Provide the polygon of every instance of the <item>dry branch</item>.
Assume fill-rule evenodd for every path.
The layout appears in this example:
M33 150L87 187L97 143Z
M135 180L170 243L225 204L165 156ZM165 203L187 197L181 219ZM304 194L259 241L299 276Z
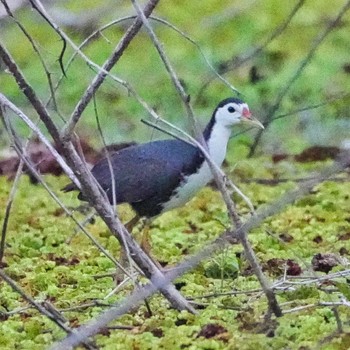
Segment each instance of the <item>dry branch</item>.
M38 303L33 299L26 294L8 275L0 267L0 277L14 289L17 293L21 295L22 298L36 309L42 314L49 318L52 321L60 328L69 334L74 334L72 333L76 332L66 325L65 322L62 322L62 317L57 317L57 314L52 313L44 307L39 303ZM81 342L85 348L93 350L97 348L88 340L82 340Z
M270 43L283 33L289 25L296 14L299 10L304 4L306 0L299 0L290 13L282 23L263 41L263 43L243 54L228 61L220 63L224 68L220 70L219 74L225 74L241 66L247 62L260 54ZM198 94L197 99L201 97L205 90L216 77L211 77L204 83Z
M175 307L194 311L192 307L175 288L170 282L192 268L224 246L233 238L239 238L243 245L247 256L256 274L269 301L270 309L274 310L276 315L280 315L281 311L273 291L276 286L268 283L263 274L247 238L247 234L251 229L259 226L265 218L277 213L301 196L306 194L316 185L328 177L341 171L350 164L350 158L348 154L316 177L300 185L299 189L288 193L269 207L259 210L255 216L243 224L236 212L235 206L226 188L225 175L211 160L196 124L189 98L164 52L161 45L147 19L159 0L149 1L142 12L137 2L133 0L138 15L102 68L92 62L86 58L86 62L98 70L98 73L87 89L75 108L62 136L43 104L37 96L34 90L27 82L19 68L4 46L0 44L0 56L16 80L18 85L24 93L38 114L55 141L61 145L65 156L74 173L70 169L59 155L55 155L71 178L77 183L76 177L80 182L82 190L115 237L130 250L132 257L151 282L145 288L137 290L118 307L111 308L99 318L80 328L61 342L56 344L55 349L63 349L83 343L89 348L87 338L97 333L100 328L127 312L133 307L152 294L161 291ZM204 247L201 252L181 263L168 273L163 274L140 248L116 216L113 207L109 205L108 201L73 145L71 139L75 126L80 119L83 112L104 80L109 74L110 69L116 64L123 53L140 29L143 24L146 28L183 102L193 126L197 140L191 137L160 118L137 96L135 90L129 89L136 98L153 117L184 135L201 150L212 169L228 209L232 224L236 229L231 229L224 233L211 244ZM29 127L41 137L40 130L15 106L5 96L0 94L0 105L9 108L25 121ZM44 315L58 321L51 312L46 310L42 311L36 302L31 299L23 292L0 270L1 277ZM62 37L66 38L65 34L53 23L38 0L32 0L38 11ZM301 72L304 67L302 64L291 81L291 85ZM114 78L118 82L129 88L127 83ZM23 150L17 146L18 153L23 156ZM278 104L277 109L283 97L282 93ZM50 145L46 138L44 144ZM81 53L79 48L76 52ZM304 64L308 63L307 59Z
M200 145L203 153L209 165L216 183L221 193L227 207L228 213L232 224L238 229L242 228L242 223L236 210L235 205L226 187L225 181L226 177L217 165L212 161L202 134L199 130L193 110L190 104L190 99L179 80L175 71L165 53L161 44L146 17L142 14L142 10L138 4L137 0L131 0L147 31L153 43L157 50L160 57L163 62L168 73L186 109L195 137ZM248 240L246 231L240 229L238 237L243 246L246 257L259 281L268 300L270 310L275 313L276 316L281 316L281 311L271 287L270 283L264 275L253 250Z
M165 279L154 281L153 284L149 284L140 290L136 291L122 302L120 306L112 308L103 313L100 317L77 329L77 333L68 336L63 340L54 344L51 350L65 349L71 346L77 346L83 340L96 334L99 330L118 318L140 303L143 299L148 297L157 291L157 287L162 287L196 266L205 259L224 247L234 237L239 238L240 232L248 232L257 227L266 219L280 212L288 205L293 203L298 199L306 195L317 185L350 166L350 153L345 153L341 158L318 174L318 177L300 185L296 190L289 191L273 203L265 208L260 209L255 216L250 219L239 229L231 232L227 231L222 234L210 244L205 246L200 252L179 264L166 274ZM342 272L337 272L337 276L342 276ZM328 275L323 277L328 279Z
M37 136L40 140L49 150L55 158L58 163L62 168L67 175L74 183L78 183L77 179L73 172L62 157L56 150L49 141L44 135L41 131L25 114L5 96L0 92L0 105L5 109L9 109L19 117ZM13 74L17 81L17 75L19 80L24 87L23 90L29 100L33 104L37 107L37 111L39 115L39 117L42 112L45 120L48 120L47 126L50 133L53 137L57 130L56 127L51 120L47 112L39 100L38 100L34 91L27 83L13 60L5 50L0 43L0 56L3 58L8 58L12 61L10 67L14 69L14 73Z
M303 71L313 58L317 50L329 34L336 28L344 14L350 9L350 0L348 0L345 4L340 10L335 18L331 21L329 23L323 32L317 36L307 55L300 63L300 64L292 76L281 90L276 99L276 100L268 112L263 123L266 129L267 129L273 119L281 104L284 98L287 94L292 86L295 82L301 75ZM256 135L253 143L250 149L249 156L252 156L255 152L257 146L262 136L262 132L259 130Z
M52 76L46 63L42 55L41 54L38 46L31 36L27 31L23 25L17 19L12 12L6 1L7 0L1 0L2 3L9 17L11 17L13 20L23 33L31 44L40 61L45 73L51 93L52 98L55 109L57 110L57 105L53 87Z
M71 136L75 126L79 120L83 112L100 86L103 82L106 77L106 73L102 72L99 72L82 97L76 106L66 127L64 133L64 137L69 137ZM132 40L136 35L139 31L142 25L142 20L138 17L137 17L121 39L114 51L108 60L104 63L103 68L107 72L111 70L121 57L123 53L129 45ZM144 15L148 18L160 0L151 0L147 2L147 3L143 11Z
M107 200L106 195L100 188L95 179L87 168L85 162L81 159L69 137L65 136L61 138L57 129L43 103L40 101L35 92L27 82L17 65L2 44L0 44L0 55L9 70L15 78L18 85L24 93L36 111L57 144L62 147L62 151L69 165L73 170L81 185L81 188L88 198L90 203L105 222L113 235L117 238L121 245L126 243L133 259L143 272L148 279L152 280L163 278L163 274L150 258L142 250L122 224ZM186 309L192 312L196 312L193 308L177 290L173 285L167 285L165 288L160 290L168 299L173 306L178 309ZM124 37L122 43L112 56L115 58L120 57L141 26L140 20L135 20L134 24ZM97 85L91 84L96 87L88 90L95 92L105 78L106 74L104 72L99 79L94 79L94 82L98 81ZM157 2L151 0L146 6L147 11L151 12ZM87 102L93 97L88 94L82 100ZM110 65L113 60L111 58L106 65L109 69L113 68ZM33 0L36 4L42 8L41 3L37 0ZM75 123L71 124L72 128Z

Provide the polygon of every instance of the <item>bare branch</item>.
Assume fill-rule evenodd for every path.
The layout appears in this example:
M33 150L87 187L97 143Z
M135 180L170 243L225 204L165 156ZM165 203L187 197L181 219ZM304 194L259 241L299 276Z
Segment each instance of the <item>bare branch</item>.
M18 183L22 173L23 169L23 161L21 160L18 166L15 177L11 189L6 205L1 233L0 252L0 266L3 260L5 249L6 237L7 229L13 202L18 187Z
M21 160L18 166L15 177L11 189L6 205L2 228L1 232L0 253L0 265L1 265L4 255L5 249L6 237L7 229L13 202L17 189L18 183L22 173L23 167L23 161Z
M16 19L6 1L7 0L1 0L4 6L7 13L21 30L31 44L39 59L42 65L46 75L51 93L55 109L57 110L57 105L53 87L53 83L52 81L51 74L41 54L37 44L21 23L21 22Z
M161 58L171 78L174 85L184 104L194 132L195 136L204 152L205 157L209 165L215 180L219 188L228 210L229 216L233 225L235 225L237 229L242 227L242 223L236 210L235 205L230 196L226 188L225 181L226 177L218 166L212 161L202 134L199 130L197 124L188 96L182 86L156 35L155 34L147 19L143 14L136 0L131 0L138 14L141 18L147 31ZM274 294L268 281L264 275L251 246L247 238L246 231L240 230L238 236L244 248L246 256L254 272L258 278L269 302L270 309L278 316L281 316L281 312Z
M275 114L278 110L280 106L282 101L287 94L294 83L300 76L305 68L311 61L320 45L322 44L325 39L338 24L345 13L349 10L350 6L350 0L348 0L345 4L340 10L335 18L330 22L322 33L318 35L310 49L306 57L301 61L299 66L296 70L291 78L287 82L278 95L275 102L268 112L263 123L266 130L273 119ZM253 143L250 149L249 156L252 156L254 153L262 135L261 129L259 130L256 135Z
M110 205L105 192L101 190L99 185L86 166L86 164L80 157L70 139L61 140L59 134L48 113L42 103L37 97L34 91L26 81L19 69L5 48L0 44L0 56L10 71L14 76L19 86L27 97L54 139L62 147L62 151L80 183L83 192L86 194L90 204L95 208L97 212L105 222L114 236L123 244L123 235L127 243L128 247L134 260L142 270L147 278L152 279L162 278L162 273L150 258L143 251L135 241L116 216L113 209ZM175 308L188 310L195 313L194 309L176 289L172 284L161 290ZM12 104L9 105L6 98L1 98L5 106L13 107ZM4 97L1 93L0 97Z
M4 108L8 108L18 116L33 132L37 135L40 140L49 150L67 175L74 183L78 184L79 182L70 168L62 157L47 139L41 131L23 112L10 101L2 94L0 92L0 105L4 107ZM42 106L41 102L36 105L40 111ZM50 118L48 124L51 125L53 124ZM52 129L53 133L57 130L56 128ZM49 117L47 114L44 118ZM34 98L36 102L36 95ZM27 88L26 89L27 92Z
M111 186L112 196L112 205L117 211L116 189L115 190L116 182L111 159L110 154L107 149L107 145L104 138L102 128L100 124L96 102L95 96L94 95L93 100L94 108L98 131L102 140L105 152L105 155L108 162L108 165L111 178L112 188ZM128 261L129 265L131 268L133 267L132 260L128 246L125 239L124 235L120 235L123 242L122 247L125 251ZM130 275L128 276L133 275L133 271L132 270ZM135 283L135 280L131 277L134 283Z
M59 56L59 64L61 68L63 75L65 75L64 67L63 62L64 53L65 53L67 47L67 43L65 38L61 33L58 26L49 18L42 11L43 7L40 1L30 0L29 0L34 9L36 9L42 16L46 21L56 32L60 37L63 43L62 49Z
M261 53L269 44L284 32L291 22L297 13L304 4L306 0L299 0L285 19L265 40L263 40L262 44L254 48L249 52L248 52L243 55L228 62L222 62L225 68L219 73L224 74L239 67L245 63Z
M350 166L350 154L346 153L340 159L322 171L317 178L299 186L297 190L289 191L271 205L265 208L260 209L257 214L235 231L227 231L222 234L210 244L206 246L198 253L179 264L167 273L165 277L152 282L140 290L136 291L122 302L118 307L114 307L108 310L95 320L82 327L78 328L76 334L69 335L61 341L54 344L51 350L65 349L71 346L76 346L83 340L97 333L103 327L107 325L112 321L117 319L121 316L140 303L143 299L148 297L157 291L157 288L162 288L173 280L196 266L202 261L224 247L232 237L240 237L240 232L248 232L254 228L258 227L265 219L280 212L287 206L308 193L318 184L324 181L329 177L341 171ZM342 272L336 272L340 277ZM326 280L330 276L324 276Z
M188 41L195 46L204 60L207 65L214 75L226 85L234 92L238 94L240 94L240 92L231 84L217 71L209 60L204 53L199 44L188 35L171 23L161 18L150 16L149 18L156 21L161 23L167 26L182 36Z
M69 334L73 334L75 331L68 327L65 323L61 321L61 319L49 311L25 293L0 267L0 276L5 282L11 286L14 291L21 295L21 297L36 309L42 314L49 318L52 321L60 328ZM88 349L97 349L87 340L84 339L80 342Z
M95 93L103 82L106 77L106 72L99 72L85 92L84 94L76 106L72 115L65 129L63 134L65 138L69 137L72 133L75 126L79 120L83 112ZM140 18L137 18L129 28L124 35L120 41L112 54L108 60L104 63L103 68L105 71L109 72L112 68L118 61L122 55L125 50L129 45L132 40L136 35L142 26L142 22ZM143 12L146 17L148 17L156 6L160 0L149 0L146 5Z
M37 96L33 89L25 79L22 73L9 53L4 46L0 40L0 56L10 72L14 77L19 87L23 92L30 102L38 114L52 136L55 140L59 140L59 133L57 127L49 116L49 114L43 104Z
M2 228L1 232L0 253L0 266L3 260L5 250L6 236L7 231L8 223L13 202L17 189L18 183L22 173L23 169L23 161L21 160L18 166L15 177L11 189L6 205ZM0 106L0 117L2 120L5 127L6 127L6 123L4 114L1 104Z
M67 71L73 62L74 60L84 47L88 44L105 30L109 28L114 25L118 24L124 21L137 18L135 17L137 16L128 16L113 21L107 24L95 31L86 38L77 48L69 59L67 63L64 67L64 71L67 72ZM53 94L56 92L62 81L65 76L63 73L58 80L46 104L47 105L48 105L53 97Z
M241 66L258 55L274 40L283 33L290 23L296 14L306 1L304 0L299 0L298 2L284 21L264 40L262 44L250 50L244 54L227 61L221 64L224 68L220 70L221 71L215 75L222 76L219 74L225 74ZM215 78L216 77L212 77L207 79L201 88L198 94L197 99L201 97L206 89Z
M186 110L191 123L192 129L197 140L206 148L206 145L202 134L199 128L195 119L193 110L190 104L190 97L185 91L182 85L164 51L160 43L148 21L146 17L143 13L141 9L136 0L131 0L149 35L153 43L157 50L160 57L163 62L166 69L170 76L174 86L175 86L176 90L181 98Z

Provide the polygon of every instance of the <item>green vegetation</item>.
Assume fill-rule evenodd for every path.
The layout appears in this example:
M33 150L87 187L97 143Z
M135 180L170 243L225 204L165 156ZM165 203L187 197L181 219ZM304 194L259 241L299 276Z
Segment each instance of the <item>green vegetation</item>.
M198 43L207 57L217 69L236 56L244 56L254 48L262 44L278 25L284 22L294 6L294 2L287 2L280 6L277 0L243 4L239 2L211 0L204 2L196 0L184 5L181 1L161 2L154 15L169 20ZM278 94L295 72L301 61L306 57L315 38L336 15L345 2L338 0L331 3L310 1L304 4L285 31L269 44L261 53L245 64L226 74L226 78L242 92L257 117L264 116L268 109L275 101ZM349 76L344 69L348 63L348 31L347 24L334 29L319 48L313 58L284 99L278 114L289 112L340 96L348 90ZM142 32L135 38L112 72L133 85L141 96L165 118L181 126L186 126L183 109L164 67L146 33ZM162 24L154 23L156 30L170 59L192 98L197 115L205 124L218 101L233 93L217 79L199 96L199 92L205 81L213 75L196 48L180 35ZM107 143L130 140L147 141L152 132L139 122L146 114L142 107L129 97L125 88L109 80L101 88L96 96L99 115ZM49 89L43 69L29 42L15 25L8 25L3 39L8 48L39 95L46 101ZM22 10L17 15L41 48L54 82L61 76L58 58L62 48L62 42L59 38L34 11ZM59 109L64 118L68 117L95 73L78 57L67 72L67 77L63 80L56 97ZM295 132L300 132L300 113L274 123L273 127L266 134L266 138L284 150L301 151L308 142L288 138ZM124 27L114 26L104 31L103 37L91 42L84 52L97 63L102 64L115 46L124 31ZM317 124L323 123L325 118L349 117L349 97L308 112L306 121ZM14 102L28 111L28 106L23 95L19 93L11 76L1 72L1 90ZM100 141L95 132L96 124L94 111L91 105L84 113L84 117L79 125L81 135L88 136L100 145ZM101 25L130 12L129 2L125 1L117 16L110 11L98 21ZM67 32L78 45L88 36L85 30L73 27ZM255 65L260 80L253 84L249 76L249 70ZM83 7L87 10L89 3L84 2L84 6L72 0L72 12ZM68 45L63 62L67 62L73 51ZM344 24L349 20L349 14L344 14ZM290 133L283 133L287 122ZM96 1L89 5L96 8ZM323 142L321 133L319 142Z
M330 307L319 306L288 314L270 324L264 322L263 316L266 311L266 300L260 293L219 296L223 292L257 290L260 285L250 271L240 245L233 245L214 257L202 262L198 268L175 281L183 294L204 305L198 316L169 309L166 301L158 295L149 300L153 316L149 315L144 305L111 325L129 327L125 330L107 330L96 338L99 345L105 349L154 348L253 349L278 349L285 348L298 349L302 346L315 346L318 341L325 341L328 349L344 349L350 340L345 333L327 341L326 337L332 335L337 330L336 319ZM74 311L74 307L97 300L107 305L123 300L134 288L129 285L108 299L102 300L116 285L112 277L97 277L114 271L113 263L96 249L82 233L77 234L69 245L64 242L73 234L75 227L40 186L33 186L25 176L20 184L9 226L5 260L7 265L5 272L36 300L51 302L59 310L73 309L62 313L71 327L82 324L103 311L103 306L91 306ZM304 275L319 276L324 274L310 270L311 258L318 253L335 253L339 256L350 249L349 241L344 238L350 231L349 214L346 210L350 196L350 183L326 182L313 193L264 223L262 227L253 231L250 238L265 272L275 281L283 275L285 260L290 259L300 266ZM153 223L151 230L154 256L169 268L216 237L227 223L225 208L217 191L207 188L185 207L163 215ZM63 337L63 332L32 308L10 316L3 315L0 339L1 348L37 349L44 348L54 340ZM327 293L327 285L297 285L294 290L277 292L284 309L339 300L338 293ZM242 190L260 206L271 202L293 186L291 182L272 187L255 184L241 184ZM86 227L113 256L119 256L119 247L114 238L110 236L102 222L98 220ZM27 305L9 286L2 282L0 293L1 312L17 310ZM232 175L259 177L263 171L253 164L267 164L268 159L253 159L251 168L237 166ZM208 339L199 335L208 324L224 327L222 331ZM4 207L11 184L1 177L1 202ZM346 278L340 278L335 285L345 296L350 293ZM63 178L46 177L47 182L57 190L66 182ZM80 204L74 195L60 194L61 199L73 206ZM341 305L338 309L341 319L345 324L350 314L347 307ZM283 170L284 164L270 166L270 173ZM304 176L304 167L294 164L297 175ZM242 201L238 200L239 210L244 213L247 209ZM121 214L126 217L131 213L124 207ZM332 272L344 269L340 264ZM31 207L26 203L30 192ZM279 263L273 264L273 259L281 259ZM210 299L203 296L213 294Z
M244 259L241 245L232 245L175 281L182 293L200 305L199 316L172 310L162 296L156 295L149 300L152 316L144 305L119 319L95 337L97 345L104 349L311 349L316 348L340 350L350 348L349 308L343 304L335 309L325 303L338 302L342 294L349 300L350 291L347 277L321 283L296 284L288 290L278 290L278 300L285 311L305 306L278 319L264 320L267 307L264 295L255 291L261 287ZM62 312L69 326L74 328L94 318L110 305L121 302L134 288L130 283L108 299L104 299L116 286L113 276L115 266L81 231L67 244L76 227L41 186L31 184L27 176L22 176L11 213L6 242L4 271L28 294L36 300L50 303ZM313 143L338 145L347 137L349 122L349 96L339 99L349 88L349 13L326 39L283 100L278 115L337 98L332 103L278 120L266 131L257 158L245 159L251 139L246 133L231 141L228 157L227 173L257 208L269 204L296 185L292 180L272 186L246 181L252 179L304 178L328 165L329 161L300 164L289 159L274 164L270 153L296 154ZM327 276L324 272L312 272L312 259L317 254L332 253L338 257L337 265L329 273L345 270L350 247L349 181L327 181L314 189L312 193L268 220L249 237L266 274L273 282L283 277L285 267L296 274L298 267L304 276ZM214 0L174 1L160 3L155 15L165 18L196 40L209 60L219 69L223 63L260 45L287 18L295 3L272 0L252 2ZM251 60L224 76L242 93L257 117L265 115L309 51L316 37L336 15L345 2L338 0L330 2L306 1L285 31ZM152 255L169 269L217 237L229 223L224 205L219 194L211 188L206 188L186 206L163 215L151 224ZM131 83L142 97L164 117L180 126L187 126L181 103L157 54L145 32L140 32L112 72ZM66 334L47 318L32 308L4 281L0 281L0 349L44 349ZM155 22L156 30L170 59L190 94L199 119L205 123L217 102L233 93L216 79L200 94L202 86L212 75L197 49L177 33ZM108 79L96 95L98 113L107 143L133 140L148 141L152 132L139 122L146 113L122 87ZM5 19L2 39L32 85L45 102L48 98L48 84L40 62L24 36L10 19ZM55 81L61 76L58 58L63 43L34 11L23 9L15 14L38 43ZM95 73L78 57L63 80L56 97L61 115L67 119ZM91 42L84 52L97 63L103 63L124 32L124 25L107 29L100 38ZM36 117L10 75L0 70L0 91L32 117ZM119 245L100 219L86 227L114 258L119 256ZM95 113L91 103L78 126L78 133L96 145L102 145L96 129ZM65 195L59 191L67 182L67 178L46 176L45 180L67 206L74 208L81 204L73 193ZM0 176L0 220L1 224L12 183ZM125 1L115 13L111 11L102 17L98 26L129 12L129 2ZM98 7L99 1L70 1L68 7L73 12ZM64 29L79 44L90 32L71 27ZM242 200L235 196L243 220L249 218L249 210ZM122 207L119 211L124 222L131 216L130 208ZM256 67L260 80L253 82L251 78L252 67ZM15 125L25 137L30 132L19 123ZM69 46L64 57L65 64L73 51ZM52 111L55 120L63 125L57 112ZM345 332L337 334L339 319ZM2 144L7 144L6 135L0 134ZM75 215L81 222L85 217L76 211Z

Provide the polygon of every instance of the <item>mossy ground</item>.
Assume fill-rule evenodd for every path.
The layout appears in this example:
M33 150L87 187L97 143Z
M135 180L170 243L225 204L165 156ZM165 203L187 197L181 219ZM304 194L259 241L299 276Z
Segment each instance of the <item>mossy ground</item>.
M323 342L323 349L346 349L350 341L347 333L350 313L346 306L337 307L345 332L336 336L337 320L331 307L320 306L294 312L269 322L263 321L268 306L262 293L223 295L219 294L232 291L247 291L259 289L259 284L242 255L242 246L234 245L201 263L198 267L181 277L176 282L182 293L202 305L197 316L170 309L167 301L157 294L149 300L152 316L144 305L116 321L94 339L102 349L268 349L291 349L312 348ZM95 248L83 233L78 233L68 245L65 241L74 233L75 225L58 207L41 186L33 185L25 175L21 180L10 217L5 255L6 272L23 290L37 301L48 301L61 311L70 327L75 327L97 316L107 306L90 306L76 310L73 308L97 300L106 305L123 300L133 289L130 284L107 300L103 298L116 286L113 277L100 277L106 273L115 271L113 263ZM347 209L350 196L350 182L328 181L316 187L313 193L284 209L250 234L250 238L260 262L270 279L275 281L283 275L284 265L271 267L268 262L272 259L291 259L300 265L303 275L320 276L325 273L313 272L310 266L312 257L318 253L336 253L350 250L350 242L339 238L350 232L350 217ZM163 215L152 224L151 231L154 256L169 268L216 237L228 223L225 208L219 194L211 188L206 188L186 206ZM8 314L29 305L2 280L0 292L2 319L0 330L0 346L4 349L43 349L54 341L63 337L64 333L48 319L32 308ZM278 291L278 300L285 310L300 306L339 301L339 292L328 293L326 285L310 284L295 286L294 290ZM285 172L285 163L274 164L266 157L227 167L234 179L268 177L277 172ZM296 185L292 181L276 186L240 183L240 187L258 207L268 204ZM119 246L100 220L86 227L114 257L119 255ZM79 204L74 194L62 194L57 191L67 180L48 176L44 179L54 188L67 205L75 206ZM5 206L11 183L1 177L1 207ZM312 169L293 163L288 164L293 167L293 176L302 177ZM349 295L347 279L342 278L332 288ZM208 325L221 326L221 330L205 338L205 329ZM245 203L237 197L238 208L245 218L249 216ZM331 271L345 270L346 259L343 255L344 263ZM127 207L120 210L125 218L131 214ZM113 326L128 326L125 330L113 329ZM314 164L313 169L318 169L326 164ZM280 238L288 234L288 241ZM75 214L82 221L83 215ZM209 298L204 296L214 294Z
M223 292L256 290L260 286L248 267L240 245L235 245L212 257L176 281L183 294L203 305L197 316L169 309L168 303L158 294L150 299L152 317L143 305L109 326L129 326L123 330L110 328L94 338L101 349L312 349L318 346L324 349L346 349L350 347L349 328L349 309L343 305L337 308L344 332L338 335L336 315L328 306L313 307L287 314L276 320L265 322L266 300L261 293L217 296ZM134 289L130 284L107 300L102 299L116 286L113 278L103 274L114 273L114 265L80 232L67 245L66 240L73 235L76 225L62 211L41 186L34 186L23 176L13 205L7 234L4 271L34 300L49 302L62 312L69 326L76 327L99 315L106 306L91 306L75 310L66 310L99 300L108 305L122 300ZM312 257L319 252L342 255L343 263L331 271L344 270L349 247L350 218L349 209L350 185L345 181L328 181L315 189L312 193L268 220L250 234L254 249L268 277L275 281L283 275L284 266L271 259L291 259L301 266L303 275L319 276L324 274L310 270ZM224 64L262 44L287 17L296 3L271 0L248 2L225 0L188 1L161 1L155 15L168 19L195 39L214 66L220 70ZM306 1L286 29L249 62L226 74L226 78L240 90L258 118L265 115L309 51L317 36L337 14L345 1L338 0L330 2ZM184 208L163 215L152 224L153 256L170 268L220 234L229 223L220 194L207 187ZM319 48L280 105L279 115L330 100L349 91L349 16L348 12ZM311 144L339 144L348 137L349 97L275 121L265 133L260 147L266 154L277 152L297 153ZM164 117L180 126L186 125L182 106L161 61L145 32L140 32L112 72L133 85L141 96ZM295 178L309 176L330 162L301 164L287 161L274 164L268 156L245 160L250 137L242 135L231 142L228 173L258 209L296 186L292 181L272 187L244 181L254 178ZM153 24L164 48L192 99L196 114L206 122L218 101L233 93L220 82L215 80L200 94L202 86L212 74L196 49L178 34L160 24ZM28 304L2 280L0 286L0 349L43 349L65 335L48 319L33 309L20 310ZM149 141L151 133L138 122L146 113L124 89L108 80L99 90L96 97L101 124L107 143L132 140ZM47 101L49 88L41 64L30 44L10 18L2 21L2 40L41 99ZM37 42L55 82L61 74L58 59L63 44L52 30L32 9L25 8L15 13L17 17ZM333 284L297 286L292 290L278 292L278 299L285 309L339 300L339 290L349 299L348 281L345 277ZM67 119L95 74L80 58L69 68L56 96L61 115ZM105 61L124 32L124 26L115 26L104 32L104 36L92 42L84 52L98 64ZM1 91L34 120L35 115L9 73L0 69ZM78 133L96 144L102 144L96 129L94 108L89 105L78 125ZM99 219L87 228L114 257L119 256L119 246ZM58 189L67 183L67 179L47 176L46 180L68 207L80 205L74 194L61 194ZM124 14L133 12L129 1L119 1L117 10L104 14L97 22L101 25ZM104 1L65 1L71 11L85 13ZM12 183L0 176L0 223ZM77 44L86 38L84 30L64 28ZM249 218L247 205L235 196L242 219ZM13 126L27 139L30 130L21 123L14 121ZM9 147L6 135L1 134L0 147ZM64 125L55 111L50 110L58 125ZM260 79L253 81L250 74L255 67ZM131 215L125 207L121 212L125 220ZM64 58L65 64L73 51L69 47ZM216 329L209 338L208 324ZM76 212L76 218L83 221L84 216ZM208 294L217 294L209 298L203 298Z

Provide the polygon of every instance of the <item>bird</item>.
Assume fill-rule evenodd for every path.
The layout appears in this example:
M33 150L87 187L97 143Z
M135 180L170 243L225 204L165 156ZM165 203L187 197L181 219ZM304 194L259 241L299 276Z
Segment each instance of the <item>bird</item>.
M202 188L213 179L210 167L199 148L179 139L166 139L153 141L128 147L113 153L97 162L91 172L101 187L105 192L111 204L129 203L137 214L130 222L135 223L141 218L152 219L165 212L184 205ZM252 116L247 104L237 97L230 97L221 101L214 110L210 119L203 132L203 137L207 145L208 152L212 160L220 167L225 159L228 144L233 126L240 124L245 124L260 128L264 128L263 124ZM72 183L61 189L65 192L78 190L77 186ZM81 191L77 197L81 200L88 200ZM114 188L115 193L111 193Z

